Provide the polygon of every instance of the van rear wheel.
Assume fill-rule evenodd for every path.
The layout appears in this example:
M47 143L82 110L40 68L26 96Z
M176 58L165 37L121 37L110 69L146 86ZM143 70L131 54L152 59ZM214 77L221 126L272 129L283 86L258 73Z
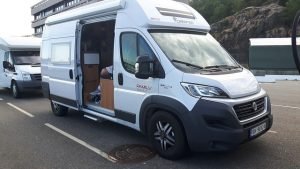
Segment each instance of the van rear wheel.
M55 116L65 116L67 114L68 110L68 108L66 107L53 102L51 99L51 106L52 112L53 112Z
M14 81L12 81L11 88L11 92L13 97L16 98L20 98L21 94L16 82Z
M164 158L171 160L175 160L183 157L185 154L187 150L187 145L184 131L182 126L180 122L173 116L167 112L161 111L156 112L151 118L149 123L148 124L148 136L152 144L157 151L159 155L163 157Z

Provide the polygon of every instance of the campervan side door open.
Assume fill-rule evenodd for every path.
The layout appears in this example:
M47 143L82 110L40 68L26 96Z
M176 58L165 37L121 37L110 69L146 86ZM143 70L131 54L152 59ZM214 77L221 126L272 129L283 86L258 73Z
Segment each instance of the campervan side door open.
M78 110L78 97L77 92L78 82L75 75L77 74L75 71L76 62L75 55L75 41L74 37L65 37L63 38L55 39L51 39L46 43L50 49L50 57L48 65L49 81L50 97L53 102L59 103L63 105L67 105L69 107Z

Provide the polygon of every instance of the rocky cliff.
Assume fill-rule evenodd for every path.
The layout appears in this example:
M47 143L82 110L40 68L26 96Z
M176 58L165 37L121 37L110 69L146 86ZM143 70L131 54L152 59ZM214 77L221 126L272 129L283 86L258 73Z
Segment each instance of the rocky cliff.
M239 12L220 21L216 23L212 24L212 30L211 32L216 39L242 64L247 64L248 62L249 38L263 38L284 37L288 37L291 31L289 27L285 24L281 17L285 7L283 7L275 3L272 3L267 5L259 7L250 7L246 8Z

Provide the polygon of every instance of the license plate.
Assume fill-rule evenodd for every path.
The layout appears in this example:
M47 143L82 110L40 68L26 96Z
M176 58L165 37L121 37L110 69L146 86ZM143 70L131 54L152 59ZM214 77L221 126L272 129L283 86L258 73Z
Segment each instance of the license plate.
M264 123L260 125L255 127L250 130L250 137L253 137L261 133L266 130L267 125L268 124Z

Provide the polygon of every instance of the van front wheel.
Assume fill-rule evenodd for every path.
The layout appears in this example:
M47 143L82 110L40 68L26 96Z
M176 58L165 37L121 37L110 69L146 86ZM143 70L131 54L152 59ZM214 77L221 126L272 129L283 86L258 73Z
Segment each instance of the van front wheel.
M21 94L16 82L14 81L12 81L11 88L11 92L14 98L20 98Z
M152 116L149 123L148 124L148 136L152 144L157 151L159 155L163 157L164 158L171 160L175 160L180 158L184 156L187 150L187 145L185 135L183 128L178 120L173 116L167 112L161 111L159 111Z
M53 112L55 116L65 116L67 114L68 110L68 108L66 107L53 102L54 101L51 101L51 105L52 111Z

